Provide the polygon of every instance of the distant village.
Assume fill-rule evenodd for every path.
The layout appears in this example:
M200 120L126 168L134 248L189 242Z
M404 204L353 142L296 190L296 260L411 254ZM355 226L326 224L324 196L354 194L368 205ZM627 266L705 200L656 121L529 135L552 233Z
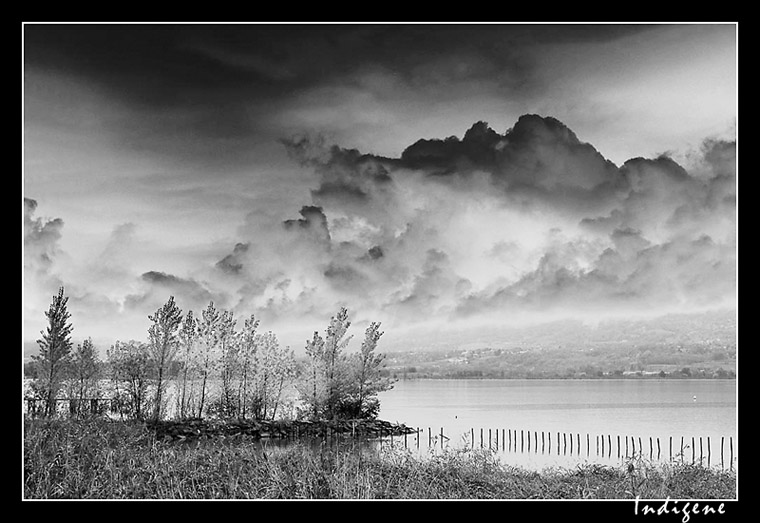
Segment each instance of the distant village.
M397 379L442 378L557 378L561 379L626 378L682 378L728 379L736 377L736 345L705 340L705 342L686 347L679 344L651 345L647 346L627 345L623 340L619 343L604 343L589 347L544 346L504 348L478 348L474 349L391 352L387 354L387 372Z

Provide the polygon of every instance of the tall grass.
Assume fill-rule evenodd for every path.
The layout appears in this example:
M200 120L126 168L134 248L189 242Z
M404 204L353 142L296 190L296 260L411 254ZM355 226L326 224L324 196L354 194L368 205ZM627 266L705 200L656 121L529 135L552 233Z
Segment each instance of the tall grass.
M691 465L670 464L656 466L643 461L631 463L633 469L588 465L568 470L556 469L534 472L508 466L500 462L495 454L486 450L449 450L421 456L399 449L369 449L365 446L310 446L302 443L266 449L244 442L205 440L183 444L159 442L143 425L98 421L60 421L26 420L24 431L24 498L29 499L81 498L90 499L519 499L664 499L732 499L736 497L736 473L713 470Z

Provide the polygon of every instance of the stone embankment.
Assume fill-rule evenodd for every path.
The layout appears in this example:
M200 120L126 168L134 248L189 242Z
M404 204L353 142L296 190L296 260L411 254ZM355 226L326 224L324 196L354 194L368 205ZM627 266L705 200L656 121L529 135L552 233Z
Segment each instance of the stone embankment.
M295 421L245 420L213 420L191 419L190 420L150 422L149 426L156 434L157 439L168 440L188 440L214 438L224 439L228 438L241 439L291 438L301 438L337 436L378 437L415 433L416 429L401 424L378 420Z

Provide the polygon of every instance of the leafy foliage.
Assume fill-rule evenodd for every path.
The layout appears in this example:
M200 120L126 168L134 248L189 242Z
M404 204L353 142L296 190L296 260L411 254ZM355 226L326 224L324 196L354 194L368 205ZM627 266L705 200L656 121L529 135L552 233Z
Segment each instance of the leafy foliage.
M107 352L107 357L110 369L111 378L115 389L115 409L120 415L135 419L143 419L146 415L149 383L150 363L149 349L145 344L137 341L132 340L125 343L117 341Z
M303 414L312 419L375 418L380 410L377 394L392 387L392 381L382 375L384 368L384 357L375 351L379 340L382 334L379 323L373 323L365 330L365 337L359 352L348 356L344 352L352 336L346 335L350 325L347 309L342 308L336 316L332 317L323 339L316 331L308 342L305 349L308 359L307 367L304 371L302 385L299 389L303 403L307 406Z
M149 329L149 347L151 352L152 362L157 372L157 378L154 407L154 414L156 419L160 419L162 408L162 395L164 387L163 375L167 367L174 359L179 349L178 331L182 322L181 311L174 302L174 298L172 295L167 302L153 314L148 317L153 323Z
M71 411L77 414L81 414L84 400L93 398L99 395L98 379L100 374L100 368L99 361L96 350L91 338L87 338L80 344L78 344L76 350L72 353L68 373L68 397L77 400L71 404Z
M45 331L41 331L42 338L37 340L40 350L39 355L32 356L37 369L37 378L33 384L34 393L45 401L45 415L52 416L55 411L56 396L60 388L71 359L71 352L72 344L71 340L72 324L68 322L70 318L70 314L67 309L68 298L64 294L64 288L61 287L57 295L53 297L49 310L44 314L48 319L48 326Z

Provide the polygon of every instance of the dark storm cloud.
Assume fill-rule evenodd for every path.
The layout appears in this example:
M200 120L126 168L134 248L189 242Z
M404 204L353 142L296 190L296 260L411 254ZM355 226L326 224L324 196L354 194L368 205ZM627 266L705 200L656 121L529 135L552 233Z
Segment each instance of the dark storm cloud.
M57 24L28 24L24 26L24 57L26 71L76 78L117 103L126 113L108 123L106 130L116 136L120 144L143 151L206 162L235 162L257 138L271 139L275 107L284 106L298 94L316 86L331 85L351 86L357 73L378 68L400 78L411 90L437 83L443 86L460 77L471 79L499 77L511 90L538 89L530 81L532 61L522 50L542 43L611 40L635 31L647 30L645 26L562 26L394 24ZM32 90L34 76L26 75Z
M58 251L58 243L61 238L64 223L62 219L58 218L46 220L34 216L38 205L36 200L24 197L24 264L26 269L41 274L47 273L52 266L55 257Z
M221 306L225 305L227 301L224 296L212 291L203 283L190 278L184 278L160 271L148 271L140 275L139 279L144 285L140 292L128 295L124 298L124 305L126 309L138 311L151 310L164 304L170 295L176 297L178 303L182 303L189 309L199 310L211 301L213 301Z
M199 283L191 279L186 279L159 271L149 271L141 274L141 279L146 282L169 289L173 289L184 293L197 295L212 298L207 290Z
M328 282L337 289L342 291L351 290L362 287L366 287L370 282L368 278L361 272L355 268L347 264L341 264L332 262L323 273Z
M312 167L320 177L320 186L311 192L314 201L327 207L355 205L362 206L375 197L387 198L387 194L401 170L423 173L441 183L454 183L465 187L472 175L485 173L493 185L514 203L529 205L540 203L588 212L602 212L629 189L630 181L616 165L602 156L591 144L581 141L572 130L555 118L529 114L520 117L513 128L500 133L489 127L486 122L477 122L460 138L453 136L443 139L420 139L406 148L398 159L360 153L356 150L326 145L323 139L302 138L282 141L291 156L304 166Z
M384 255L383 249L379 246L372 246L367 252L366 256L361 259L377 260L383 257Z
M507 66L508 47L547 43L609 41L651 28L645 25L584 25L440 24L57 24L28 24L24 26L25 61L31 65L76 73L94 79L120 96L149 105L184 104L193 103L192 94L205 90L223 91L233 85L255 89L255 94L274 96L284 87L301 87L365 64L379 64L407 71L435 56L448 56L457 50L476 52Z
M250 247L250 243L237 243L234 247L233 252L217 262L215 266L227 274L239 274L243 268L243 257Z
M286 230L302 231L328 246L330 242L330 232L327 223L327 219L321 207L307 205L302 207L299 212L303 218L297 219L290 219L283 221L283 225Z
M388 158L362 153L355 149L346 149L334 145L327 147L323 137L301 136L280 140L290 156L304 166L312 168L320 177L320 186L311 193L316 203L329 202L334 199L352 201L362 206L374 191L392 181L389 172L388 166L399 162Z
M490 173L493 182L508 191L551 198L552 193L560 193L563 197L597 199L607 197L623 187L624 182L614 164L605 158L591 145L581 141L570 129L557 119L530 114L520 117L512 129L500 135L484 122L478 122L467 131L461 140L455 137L444 139L420 140L406 149L401 156L401 163L409 168L424 170L436 176L461 176L476 171L484 171Z

